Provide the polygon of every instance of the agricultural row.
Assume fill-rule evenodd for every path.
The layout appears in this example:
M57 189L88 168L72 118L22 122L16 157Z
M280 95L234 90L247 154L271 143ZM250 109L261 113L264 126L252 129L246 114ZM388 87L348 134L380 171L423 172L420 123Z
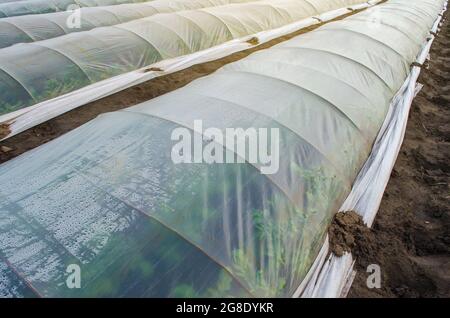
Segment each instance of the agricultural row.
M204 296L227 297L251 296L266 297L290 297L295 293L307 275L323 244L331 220L348 194L358 173L368 156L394 96L404 83L443 5L443 0L391 0L248 56L173 92L120 111L104 114L63 136L0 166L0 296L110 297L129 296L187 297ZM28 97L15 104L16 97L0 96L2 101L7 100L12 110L157 61L203 49L234 38L279 26L318 13L310 6L301 6L302 1L272 0L157 15L119 25L71 34L34 44L15 45L0 52L1 70L16 70ZM198 118L203 121L203 127L223 131L228 127L267 128L279 131L280 163L276 173L263 175L261 165L246 162L231 164L211 163L175 164L172 159L172 132L178 128L187 128L194 136L207 137L193 125ZM67 289L65 283L66 267L77 263L83 271L83 289ZM223 157L237 153L225 143L206 138ZM24 63L21 73L15 64L26 56L37 58L40 63ZM52 83L42 80L37 83L33 68L46 75ZM71 40L84 49L80 55L71 47ZM118 49L95 49L106 42ZM324 1L323 11L329 9L333 1ZM15 52L16 59L6 58L5 52ZM65 45L57 46L64 37Z

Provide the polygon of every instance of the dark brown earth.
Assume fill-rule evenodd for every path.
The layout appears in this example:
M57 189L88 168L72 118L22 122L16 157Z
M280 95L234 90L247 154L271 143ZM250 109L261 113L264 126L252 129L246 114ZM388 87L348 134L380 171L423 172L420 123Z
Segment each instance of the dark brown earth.
M425 86L415 99L412 106L404 142L393 171L372 230L365 233L362 242L366 249L356 248L358 254L356 266L358 272L348 297L450 297L450 193L449 189L450 175L450 26L448 18L450 14L448 10L443 27L432 47L429 69L423 69L419 81ZM381 289L367 289L366 284L367 274L366 269L369 264L380 264L382 276Z
M0 163L7 161L27 151L37 147L70 131L93 119L102 113L114 111L138 104L177 89L200 77L210 74L226 64L239 60L258 50L266 49L274 45L304 33L309 32L323 25L347 17L363 10L356 10L348 14L327 22L308 27L260 45L258 43L257 39L253 38L248 41L251 45L258 45L253 48L244 51L238 52L224 58L205 63L199 64L178 72L156 78L94 102L90 103L54 118L46 122L29 129L17 135L0 142L0 147L4 146L13 149L7 152L0 151ZM7 130L5 127L0 127L0 135Z

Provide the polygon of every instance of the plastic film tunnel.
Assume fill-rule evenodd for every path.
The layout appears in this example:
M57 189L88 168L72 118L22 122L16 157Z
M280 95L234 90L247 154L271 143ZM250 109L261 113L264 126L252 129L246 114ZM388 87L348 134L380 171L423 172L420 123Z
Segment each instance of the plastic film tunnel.
M127 3L136 3L148 1L149 0L27 0L23 1L13 1L4 3L0 2L0 18L27 15L66 11L72 4L80 7L89 7L106 6Z
M22 1L26 1L24 0L0 0L0 4L6 3L10 3Z
M125 296L218 296L223 297L252 296L291 297L304 278L323 243L330 220L349 192L357 173L366 159L393 97L408 75L410 69L444 1L393 0L248 56L178 90L125 110L105 114L61 137L0 166L0 296L81 296L86 297ZM262 174L260 165L247 162L236 164L207 163L174 164L171 158L172 146L171 133L182 126L198 137L204 132L192 125L197 119L203 120L203 128L249 127L278 129L280 150L279 170L273 174ZM69 289L64 286L66 266L77 263L81 268L83 289ZM235 154L235 150L217 140L204 139L205 144L213 144L224 153Z
M95 28L89 31L73 33L55 38L38 42L18 44L0 50L0 115L4 114L54 98L111 77L141 68L164 59L177 57L202 50L234 39L283 26L312 16L364 1L358 0L266 0L256 2L235 4L192 10L160 14L108 27Z
M85 31L104 26L110 26L154 15L154 14L196 9L235 3L255 1L256 0L157 0L143 3L135 3L98 7L85 7L81 8L79 13L80 21L80 26L75 28L71 26L67 23L73 13L68 11L44 14L21 16L0 19L0 48L7 47L17 43L23 43L40 41L61 36L69 33Z

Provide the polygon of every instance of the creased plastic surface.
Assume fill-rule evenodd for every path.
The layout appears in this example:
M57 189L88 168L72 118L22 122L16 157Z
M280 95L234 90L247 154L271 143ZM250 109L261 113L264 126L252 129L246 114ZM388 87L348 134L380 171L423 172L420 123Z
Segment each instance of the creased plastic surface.
M0 116L0 125L8 127L9 133L3 136L4 140L38 124L62 114L75 108L104 97L108 96L132 86L139 84L157 77L176 72L197 64L221 58L230 54L248 49L254 46L249 40L257 39L259 44L266 43L271 40L316 24L320 21L328 21L348 13L352 10L363 9L378 3L380 1L368 1L370 2L348 6L294 22L274 29L266 30L239 38L202 50L186 55L160 61L146 67L110 78L43 102L8 113Z
M68 21L74 23L69 18L75 14L70 11L52 13L21 16L0 19L0 48L7 47L17 43L23 43L39 41L56 37L75 32L87 31L99 27L111 26L154 15L160 13L165 13L223 5L234 3L251 2L257 0L156 0L143 3L136 3L97 7L84 7L79 10L80 25L75 27L70 25Z
M369 153L387 113L392 98L409 74L407 66L415 59L411 51L422 47L401 28L395 28L373 21L374 9L328 25L226 66L210 76L195 81L179 90L122 111L105 114L58 139L0 166L0 256L4 263L2 293L10 295L28 291L40 296L289 296L295 295L321 249L329 222L350 191L352 184ZM170 134L177 126L192 128L193 119L203 119L204 128L249 127L279 128L280 134L280 170L274 175L262 175L257 164L172 164ZM84 289L66 289L64 282L66 265L77 263L82 267ZM325 33L332 39L346 38L346 49L322 38ZM432 18L423 20L423 27L429 30L434 22ZM358 19L366 19L366 27L355 30L353 24L360 26ZM380 28L382 36L367 29L373 24ZM412 1L418 10L430 2ZM374 86L379 90L376 103L372 102ZM410 28L410 20L403 18L405 30ZM398 40L393 42L386 36L390 32ZM392 15L393 19L402 21L401 15ZM233 151L224 147L223 152Z
M367 225L371 227L378 210L382 197L404 137L410 106L415 95L422 85L416 83L420 72L420 67L414 66L403 84L391 102L389 110L382 127L379 132L371 153L357 177L350 193L339 210L344 211L355 211L360 214ZM303 297L345 297L346 288L350 286L355 273L349 274L353 267L353 260L351 254L347 254L342 257L331 256L325 261L320 253L315 262L319 265L311 269L310 278L302 294ZM427 57L443 14L447 8L446 0L441 15L437 17L423 46L416 58L416 63L423 64ZM436 10L426 10L425 7L423 11L409 11L418 15L426 11L428 12L430 17L436 16ZM394 1L392 5L400 5L401 1ZM328 239L322 248L328 249ZM392 12L388 7L381 10Z
M357 0L308 0L265 0L261 1L154 15L149 17L107 27L96 28L89 31L72 33L55 38L32 43L21 43L0 50L0 115L9 113L40 102L77 90L87 85L138 69L162 60L177 57L206 49L225 42L248 35L276 28L318 14L363 1Z

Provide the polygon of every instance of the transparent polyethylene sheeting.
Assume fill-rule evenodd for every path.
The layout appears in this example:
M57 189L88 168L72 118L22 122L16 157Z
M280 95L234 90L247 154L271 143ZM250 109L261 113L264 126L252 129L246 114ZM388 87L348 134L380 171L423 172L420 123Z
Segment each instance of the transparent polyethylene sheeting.
M98 27L114 25L154 15L160 13L174 12L184 10L189 10L235 3L250 2L256 0L157 0L149 2L125 4L101 7L85 7L80 9L79 13L80 23L79 27L72 27L68 22L74 14L70 11L22 16L0 19L0 48L7 47L17 43L22 43L40 41L75 32L87 31Z
M7 3L12 3L22 1L26 1L24 0L0 0L0 4Z
M149 0L28 0L24 1L18 1L2 3L0 1L0 18L35 14L39 14L55 12L66 11L70 5L77 5L80 7L93 7L114 5L126 3L134 3L145 2Z
M414 66L405 82L391 102L388 113L380 130L369 157L360 171L353 185L352 190L341 207L339 211L355 211L362 216L365 223L370 227L375 217L391 172L402 143L407 124L409 110L414 96L420 89L422 85L417 83L421 67ZM328 238L324 244L320 253L316 259L315 264L322 264L311 269L309 275L311 279L305 278L307 285L303 290L302 297L344 297L354 278L353 261L351 254L346 253L342 258L331 254L325 262L324 249L328 251ZM416 59L416 63L423 64L426 60L438 29L442 16L438 16L435 21L429 35ZM445 1L444 7L440 14L443 15L447 9L447 2ZM351 276L344 274L352 272Z
M408 68L422 44L408 34L413 29L426 36L440 10L440 2L417 0L405 2L395 0L297 37L233 63L176 91L124 110L106 114L51 142L0 166L0 293L4 296L187 296L258 296L281 297L292 296L302 282L322 246L330 220L350 191L352 182L366 159L394 95L409 73ZM194 119L203 119L203 128L278 128L281 158L278 172L263 176L260 165L247 163L233 164L174 164L171 159L172 145L171 134L175 128L186 127L196 136L204 132L192 126ZM65 286L66 269L72 263L81 267L82 289L70 289ZM235 153L232 149L216 140L211 142L225 153ZM381 10L391 10L391 14L377 20Z
M261 1L155 15L114 26L97 28L89 31L73 33L56 38L32 43L17 44L0 50L0 115L5 114L73 91L88 85L121 74L135 70L165 59L177 57L212 47L234 39L283 26L308 17L364 1L357 0L266 0Z

